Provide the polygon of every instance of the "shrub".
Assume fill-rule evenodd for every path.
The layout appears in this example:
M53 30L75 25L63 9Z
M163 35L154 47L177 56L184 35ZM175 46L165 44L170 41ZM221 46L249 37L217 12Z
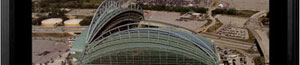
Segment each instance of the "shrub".
M227 12L227 14L234 15L236 15L237 11L238 10L233 9L229 9Z
M235 9L221 9L219 8L212 11L213 14L222 14L235 15L237 14L237 10Z
M139 4L141 7L142 8L146 10L150 10L165 11L178 12L185 13L191 11L191 10L199 13L207 13L205 12L209 9L202 7L188 7L174 6L159 5L147 5Z
M258 11L244 10L237 10L233 8L229 9L218 8L212 11L212 15L221 14L234 15L245 17L249 17L258 12Z
M91 21L93 17L94 16L90 16L85 18L80 22L80 25L90 25Z

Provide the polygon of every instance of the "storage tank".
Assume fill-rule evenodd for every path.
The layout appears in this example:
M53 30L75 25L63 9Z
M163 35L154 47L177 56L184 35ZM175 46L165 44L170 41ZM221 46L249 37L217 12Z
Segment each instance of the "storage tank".
M71 19L64 22L65 27L66 26L80 26L80 24L79 23L84 19Z
M50 19L46 19L41 22L42 26L53 26L58 24L62 24L63 19L59 18L48 18Z

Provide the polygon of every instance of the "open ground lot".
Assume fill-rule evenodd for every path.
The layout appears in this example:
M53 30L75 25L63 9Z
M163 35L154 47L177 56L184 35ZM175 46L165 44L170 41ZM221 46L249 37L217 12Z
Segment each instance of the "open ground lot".
M217 15L216 18L220 20L221 23L222 21L223 25L229 25L235 27L244 27L245 22L246 24L247 18L237 17L230 16L224 15Z
M60 57L58 56L61 55L68 52L66 52L67 48L67 44L62 42L58 42L45 40L32 40L33 44L32 42L32 62L36 64L43 63L44 63L51 60L51 58L54 60ZM43 53L44 52L46 51L48 51L50 52L44 55L39 56L39 54ZM59 52L60 51L62 52Z
M175 20L180 18L180 13L172 12L156 11L150 11L150 12L149 14L145 14L145 19L147 20L151 20L160 21L162 22L171 24L176 25L187 28L192 30L196 30L196 29L201 27L202 26L206 23L208 22L206 21L194 21L196 20L190 21L186 21L188 22L182 21L177 21Z
M221 0L220 3L228 4L229 9L230 8L234 8L238 10L248 10L263 11L268 11L269 9L269 0Z

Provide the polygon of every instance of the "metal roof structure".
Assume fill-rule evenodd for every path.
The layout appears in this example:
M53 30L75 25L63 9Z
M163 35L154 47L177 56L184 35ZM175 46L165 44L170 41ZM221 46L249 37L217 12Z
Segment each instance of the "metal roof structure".
M83 32L82 33L72 46L71 51L74 52L81 53L74 56L79 59L78 63L81 65L97 65L101 64L108 65L159 65L157 64L172 65L177 64L181 65L185 64L206 65L218 65L218 56L216 51L215 46L212 42L204 38L185 28L169 24L158 22L160 21L154 21L144 20L143 12L141 8L137 5L131 5L127 7L121 7L120 4L125 0L105 0L98 8L88 29Z

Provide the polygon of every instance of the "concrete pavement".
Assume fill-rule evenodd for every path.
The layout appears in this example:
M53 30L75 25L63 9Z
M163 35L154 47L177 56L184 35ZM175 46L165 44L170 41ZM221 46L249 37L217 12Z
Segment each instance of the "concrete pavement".
M210 35L201 33L198 34L204 37L209 38L210 38L214 40L221 40L230 42L235 43L247 45L252 45L256 43L253 43L241 41L231 39L225 38L224 37L220 38L217 36Z
M266 33L266 31L259 30L255 30L257 33L259 37L260 38L262 38L258 40L259 45L261 48L264 54L264 55L265 58L269 58L269 38ZM269 62L269 59L266 59L266 62Z
M264 11L261 11L253 15L249 18L248 23L246 26L255 37L258 42L259 45L263 53L265 60L266 63L269 63L269 38L266 33L261 31L262 30L264 30L263 26L260 25L259 18L260 17L266 14L268 12Z
M86 29L88 26L80 26L72 27L60 26L54 27L56 26L51 27L39 26L32 26L32 33L66 33L70 32L79 33Z

